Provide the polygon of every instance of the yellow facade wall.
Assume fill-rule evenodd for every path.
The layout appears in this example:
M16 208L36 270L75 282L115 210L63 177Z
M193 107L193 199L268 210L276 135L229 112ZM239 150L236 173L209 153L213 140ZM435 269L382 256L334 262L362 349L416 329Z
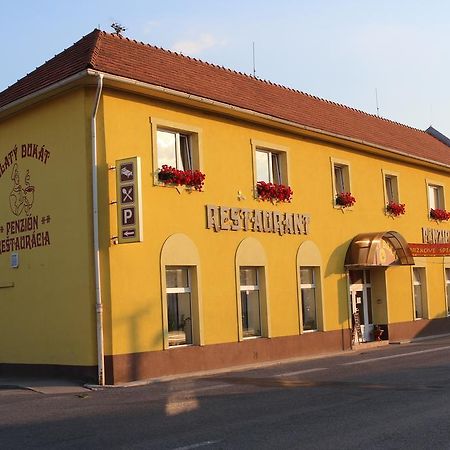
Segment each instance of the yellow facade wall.
M51 99L0 122L0 159L5 169L0 179L0 235L2 252L0 256L0 286L14 285L0 288L0 363L92 365L96 363L95 334L95 306L93 294L91 222L90 215L90 157L87 133L86 101L84 89ZM18 243L19 268L11 268L11 254L15 252L10 240ZM5 166L5 157L12 155L9 167Z
M185 233L197 246L201 262L204 335L205 344L237 342L235 252L240 242L249 235L258 239L266 251L271 330L272 337L298 334L299 326L297 279L295 259L300 243L309 238L320 248L322 259L325 330L336 330L349 327L348 286L343 263L349 243L357 233L396 230L410 242L421 242L421 227L448 229L448 225L429 221L427 213L426 178L433 178L447 189L448 175L438 170L425 169L405 162L248 123L171 104L108 91L104 96L105 149L107 164L113 165L117 159L140 155L142 161L144 239L142 243L111 246L109 252L112 314L112 338L110 351L114 354L130 353L162 349L161 275L159 255L165 238L175 233ZM188 192L181 188L155 186L152 147L152 120L162 120L200 129L202 170L207 175L204 192ZM296 236L238 231L221 231L217 233L206 227L205 208L207 204L244 208L306 213L311 215L310 235ZM274 205L256 200L253 195L252 139L287 148L289 181L294 193L292 203ZM387 301L390 308L379 306L376 319L399 322L412 320L411 274L409 266L386 269L386 284L378 280L380 304ZM331 158L348 161L351 171L351 189L358 202L350 211L333 208ZM394 219L384 213L383 170L399 174L400 200L406 204L407 215ZM434 287L435 273L429 283L430 317L444 317L441 278L439 287ZM113 236L117 233L115 208L111 208L108 233ZM114 175L110 174L108 180L110 200L116 197Z
M164 243L172 235L183 234L196 246L200 262L197 268L201 301L202 345L237 342L239 338L237 298L236 253L242 240L253 236L265 251L269 329L271 337L299 335L300 325L297 255L302 243L309 239L320 249L324 332L350 328L348 289L344 260L351 238L360 233L395 230L412 243L422 242L421 227L448 229L448 224L429 221L426 180L431 179L448 189L448 173L435 169L422 167L377 154L305 136L171 103L105 88L100 105L97 124L101 266L104 319L105 352L108 356L160 350L164 349L161 254ZM16 220L38 216L38 227L34 232L44 233L49 244L19 250L19 268L11 268L11 250L0 253L0 341L0 362L49 364L96 365L95 299L92 234L91 165L91 131L90 122L94 93L93 89L79 89L50 99L0 122L0 162L17 146L32 144L48 149L50 156L45 163L37 157L17 158L22 190L26 185L26 170L30 174L29 184L35 187L33 203L29 211L13 211L9 200L15 182L12 164L0 178L1 240L10 239L5 230ZM184 189L155 185L153 131L159 120L199 130L201 169L206 175L204 192L190 192ZM260 210L310 214L311 219L309 235L283 235L245 231L214 231L206 228L206 209L207 204ZM116 174L113 167L118 159L140 156L142 165L143 243L117 244ZM412 275L410 267L391 267L372 274L374 321L378 323L399 323L413 321ZM255 200L252 146L254 140L285 149L287 154L289 183L294 192L292 203L274 204ZM427 276L428 319L446 317L444 266L442 258L423 258ZM353 208L345 210L333 207L332 160L346 161L350 166L351 190L357 201ZM399 174L400 201L406 204L407 215L393 219L384 213L383 170ZM19 237L33 234L33 230L16 232Z

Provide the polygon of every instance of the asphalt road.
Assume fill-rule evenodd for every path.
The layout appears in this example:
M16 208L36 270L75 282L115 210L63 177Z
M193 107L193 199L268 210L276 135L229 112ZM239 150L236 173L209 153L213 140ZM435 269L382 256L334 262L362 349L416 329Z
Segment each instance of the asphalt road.
M117 388L78 394L47 395L21 390L0 390L0 449L179 449L409 449L450 449L450 337L408 344L396 345L324 358L283 363L254 369L154 383L138 387Z

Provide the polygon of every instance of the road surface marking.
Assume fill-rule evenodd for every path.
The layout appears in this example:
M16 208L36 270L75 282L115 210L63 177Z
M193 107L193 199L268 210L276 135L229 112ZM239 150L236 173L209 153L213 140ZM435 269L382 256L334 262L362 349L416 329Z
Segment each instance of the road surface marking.
M210 445L215 444L221 442L220 440L216 440L214 441L206 441L190 445L186 446L180 447L175 448L174 450L188 450L201 447Z
M328 368L311 368L313 369L308 369L291 372L283 373L275 375L274 374L275 377L292 376L297 375L314 372L326 370L328 370Z
M438 351L450 349L450 346L445 346L443 347L439 347L437 348L418 351L400 354L394 355L375 358L368 359L346 363L340 364L345 366L361 364L377 361L384 360L392 359L410 356L427 353L436 352Z
M211 390L225 388L229 388L229 384L217 384L219 385L215 385L207 387L190 389L186 390L187 392L192 393L196 393Z

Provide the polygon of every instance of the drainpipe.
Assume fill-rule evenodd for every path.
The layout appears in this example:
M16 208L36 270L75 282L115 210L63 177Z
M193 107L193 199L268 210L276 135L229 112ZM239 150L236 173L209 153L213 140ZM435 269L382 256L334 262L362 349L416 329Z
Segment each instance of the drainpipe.
M94 264L95 270L96 306L97 345L98 371L98 385L105 385L104 362L104 350L103 327L103 312L101 286L99 235L98 202L97 151L96 118L101 96L103 85L103 74L98 74L97 88L94 106L91 119L92 155L92 189L93 211Z

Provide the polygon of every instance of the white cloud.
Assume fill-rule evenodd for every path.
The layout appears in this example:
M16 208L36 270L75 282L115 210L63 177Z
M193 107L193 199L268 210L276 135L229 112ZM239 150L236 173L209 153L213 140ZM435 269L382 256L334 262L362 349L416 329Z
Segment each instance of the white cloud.
M172 50L185 54L196 55L206 50L219 45L224 45L226 41L220 41L216 39L213 35L209 34L201 34L197 39L193 40L182 40L175 42L172 46Z
M152 20L144 23L141 30L144 35L148 35L154 32L156 32L160 24L158 21Z

